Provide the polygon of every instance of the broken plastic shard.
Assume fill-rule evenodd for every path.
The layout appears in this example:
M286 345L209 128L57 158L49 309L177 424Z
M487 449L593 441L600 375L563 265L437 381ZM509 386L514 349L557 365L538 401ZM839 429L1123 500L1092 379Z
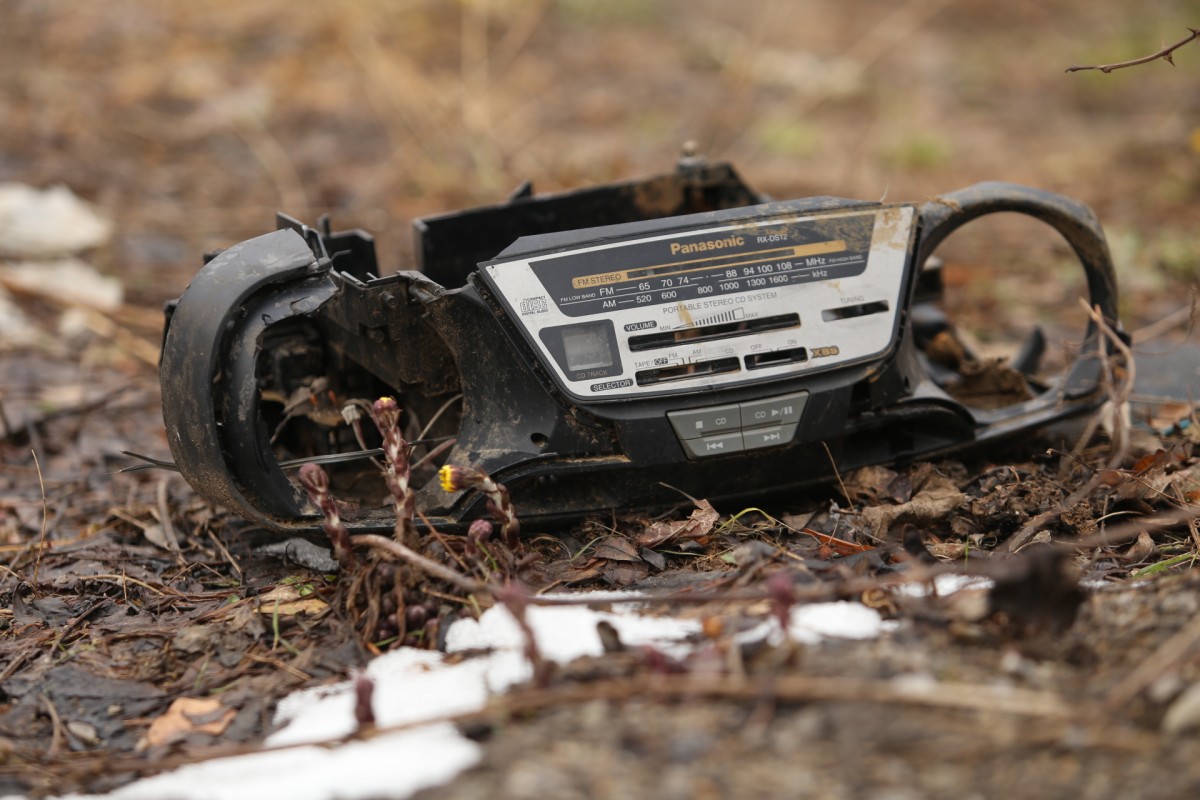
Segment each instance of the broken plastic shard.
M109 312L114 311L122 305L124 298L123 285L118 279L103 275L90 265L73 257L44 262L27 261L0 268L0 280L11 289L25 293L51 297L69 305L86 307Z
M1165 406L1180 406L1180 419L1187 418L1187 413L1200 395L1200 345L1192 342L1175 343L1164 340L1139 344L1137 354L1137 370L1133 395L1129 400L1143 412L1134 416L1141 419Z
M26 316L15 303L11 295L0 285L0 350L25 346L32 344L38 337L37 331Z
M62 185L40 189L17 183L0 183L0 255L31 258L37 258L75 253L103 244L111 235L113 225Z

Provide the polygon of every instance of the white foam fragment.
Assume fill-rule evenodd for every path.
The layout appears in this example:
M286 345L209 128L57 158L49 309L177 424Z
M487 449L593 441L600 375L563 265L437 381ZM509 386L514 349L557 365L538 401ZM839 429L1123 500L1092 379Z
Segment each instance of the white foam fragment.
M795 640L805 643L815 643L824 638L865 639L877 637L884 629L885 623L878 611L856 602L841 601L798 606L791 611L789 622L789 635Z
M669 651L682 640L700 631L700 623L696 620L684 620L669 616L651 617L635 614L627 608L616 612L598 612L582 605L566 606L531 606L527 611L527 620L533 630L543 656L552 660L562 662L586 655L599 655L604 651L595 625L603 620L613 625L624 643L630 645L653 644ZM523 637L515 621L504 607L496 606L484 613L479 620L461 620L450 629L447 636L447 652L453 652L488 647L517 649L522 646ZM597 603L607 598L598 596Z
M459 734L446 717L483 708L490 697L530 678L532 669L522 654L524 640L515 621L504 606L495 606L478 619L458 620L446 633L449 654L478 650L486 654L457 662L441 653L401 648L371 661L365 672L374 683L373 708L378 726L412 725L416 727L331 747L311 745L345 736L355 731L353 683L348 682L296 692L279 703L275 721L283 727L266 739L266 746L286 749L200 763L132 783L106 796L114 800L237 800L243 798L286 797L290 800L362 800L382 796L399 799L426 787L443 784L479 760L480 747ZM699 621L668 616L643 616L626 604L598 612L584 605L528 607L526 617L546 658L559 662L603 652L596 626L602 619L613 625L626 646L652 645L675 656L685 655L699 630ZM887 625L875 611L855 602L803 605L793 610L788 631L798 640L813 644L824 637L863 638L878 635ZM584 595L599 603L617 596L610 592Z
M118 279L103 275L90 265L75 258L64 258L43 262L27 261L0 267L0 278L8 285L27 293L52 297L66 304L82 306L103 311L113 311L119 308L123 301L123 285Z
M137 781L107 796L124 800L235 800L283 797L293 800L326 800L340 798L404 797L420 789L444 783L479 760L479 746L464 737L450 723L440 723L334 748L302 747L237 758L220 759L184 767L173 772Z
M24 258L40 258L75 253L103 244L111 235L112 225L64 186L55 186L45 189L39 189L22 184L9 182L0 184L0 255Z
M38 337L37 329L4 288L0 285L0 349L15 348L29 345L35 342Z
M934 577L934 588L938 596L950 595L963 590L989 588L994 584L990 578L978 576L958 574L940 574ZM900 585L897 590L901 594L912 597L923 597L929 594L927 583L921 582L913 582Z

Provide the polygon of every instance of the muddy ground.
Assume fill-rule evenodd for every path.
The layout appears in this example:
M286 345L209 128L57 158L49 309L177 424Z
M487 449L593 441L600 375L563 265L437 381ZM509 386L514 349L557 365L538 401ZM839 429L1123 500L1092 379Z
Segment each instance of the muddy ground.
M200 253L270 230L276 209L374 232L383 265L408 266L413 217L501 199L527 178L542 192L669 170L686 140L776 198L822 194L918 201L983 179L1005 179L1062 192L1090 204L1104 222L1119 272L1122 318L1136 346L1185 353L1200 213L1200 44L1181 47L1174 60L1111 73L1064 73L1065 66L1137 58L1181 38L1200 18L1196 3L1039 2L609 2L514 0L317 5L268 0L177 5L131 0L89 5L11 0L0 35L0 181L67 186L113 222L112 236L80 257L124 287L124 303L98 311L60 285L3 284L25 322L0 342L0 601L0 790L38 795L103 790L181 762L255 746L269 729L274 702L291 689L337 680L392 642L367 630L342 581L262 549L262 532L203 501L173 472L120 473L128 450L167 459L155 365L163 301L178 295L199 266ZM1182 404L1133 404L1134 441L1119 452L1101 431L1074 456L1060 455L1076 442L1027 441L972 459L854 475L802 497L775 498L733 521L740 508L649 556L632 546L653 524L633 514L567 531L527 530L520 577L536 589L564 580L580 587L637 584L728 594L676 612L703 615L721 665L666 665L651 655L619 653L568 668L463 725L488 745L482 765L428 796L1178 797L1200 790L1195 758L1200 644L1193 562L1200 540L1186 516L1197 499L1195 438L1167 429L1192 411ZM995 219L973 225L944 246L947 305L981 350L1008 353L1035 322L1052 334L1052 355L1078 335L1081 276L1063 243L1027 220ZM782 602L765 581L776 572L791 575L796 598L861 597L898 622L881 640L732 655L731 632ZM933 569L988 574L1002 589L960 600L909 596L892 585ZM177 698L220 701L209 717L149 734ZM945 499L879 530L869 520L922 496ZM439 600L422 613L444 624L463 607ZM1013 557L1014 535L1040 541Z

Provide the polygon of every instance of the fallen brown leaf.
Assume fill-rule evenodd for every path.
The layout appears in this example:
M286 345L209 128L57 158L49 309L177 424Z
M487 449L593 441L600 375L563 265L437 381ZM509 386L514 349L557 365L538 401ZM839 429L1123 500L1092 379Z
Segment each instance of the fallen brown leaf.
M200 733L215 736L221 736L237 714L234 709L225 707L216 698L193 698L183 697L175 700L162 715L153 720L147 732L144 742L146 747L157 747L175 742L193 733Z
M638 547L625 538L618 536L608 536L597 543L593 551L594 557L615 561L639 562L643 560L638 552Z
M893 523L901 520L910 522L935 520L940 519L961 507L967 500L966 495L961 492L953 481L942 475L934 473L926 481L920 490L909 502L893 506L874 506L863 510L862 517L876 537L884 537Z
M654 523L638 535L638 543L645 547L652 548L677 539L690 539L699 538L708 534L719 518L719 513L704 499L697 501L696 508L687 520L675 521L662 521Z
M297 587L290 585L280 585L257 598L259 613L268 615L293 616L300 614L307 614L314 615L322 612L328 608L328 604L314 594L302 595Z

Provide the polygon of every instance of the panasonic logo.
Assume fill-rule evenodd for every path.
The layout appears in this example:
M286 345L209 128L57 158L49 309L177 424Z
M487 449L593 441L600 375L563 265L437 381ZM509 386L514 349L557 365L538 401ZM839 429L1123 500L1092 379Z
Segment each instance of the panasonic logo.
M745 245L745 239L741 236L731 236L727 238L686 243L672 242L670 246L671 255L698 253Z

